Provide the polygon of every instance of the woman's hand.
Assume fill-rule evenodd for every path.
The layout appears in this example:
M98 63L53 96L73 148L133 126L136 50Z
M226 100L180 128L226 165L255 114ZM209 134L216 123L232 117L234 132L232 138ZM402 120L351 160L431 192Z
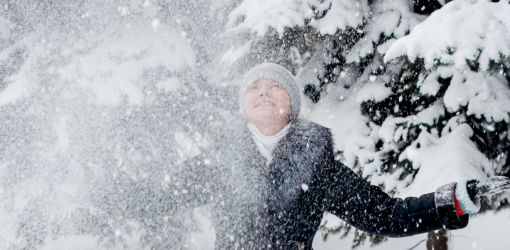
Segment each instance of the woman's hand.
M480 208L480 197L484 196L488 196L500 193L504 191L510 190L510 178L503 176L494 176L489 178L481 179L475 179L465 182L467 181L458 182L456 188L455 197L459 204L461 211L457 210L462 214L473 214L478 212Z
M487 196L497 194L506 190L510 190L510 178L503 176L495 176L489 178L478 180L479 179L474 179L467 182L467 190L469 197L473 200L482 196Z

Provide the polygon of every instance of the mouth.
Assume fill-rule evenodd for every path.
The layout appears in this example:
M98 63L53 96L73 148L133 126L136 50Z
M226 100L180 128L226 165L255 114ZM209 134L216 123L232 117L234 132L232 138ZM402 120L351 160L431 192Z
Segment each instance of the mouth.
M262 101L258 103L254 106L256 107L263 106L274 106L276 105L272 102L268 101Z

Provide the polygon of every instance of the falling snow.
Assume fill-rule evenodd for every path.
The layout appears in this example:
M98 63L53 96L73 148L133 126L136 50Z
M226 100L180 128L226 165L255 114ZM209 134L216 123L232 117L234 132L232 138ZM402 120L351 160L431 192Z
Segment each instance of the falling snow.
M245 175L234 167L243 161L235 151L247 145L234 139L245 125L239 118L237 88L244 72L259 62L269 61L281 64L297 76L303 96L302 117L332 129L337 158L371 183L396 197L417 196L450 182L510 173L510 3L506 1L470 0L438 1L438 10L401 0L362 1L333 0L232 0L164 1L142 0L118 1L39 1L4 1L0 5L0 205L0 249L213 249L217 238L211 203L228 208L222 201L232 193L211 195L204 206L177 206L198 203L193 184L185 182L183 176L202 184L213 177L200 166L212 168L219 162L232 168L215 168L220 183L234 183L251 191L232 203L257 202L263 186L255 175ZM510 246L499 232L509 232L508 193L487 199L481 208L490 211L474 218L466 231L451 231L450 236L456 241L452 249L506 249ZM370 249L365 232L354 230L333 215L327 213L313 243L317 249L342 249L361 244L360 249ZM410 238L383 242L375 249L408 249L427 237L419 234ZM239 221L247 220L247 212L234 209L230 213ZM311 183L297 183L302 192L313 192ZM201 191L211 191L218 187L203 185ZM494 224L499 224L495 233L488 233ZM220 235L235 242L232 235ZM381 240L370 236L373 243Z

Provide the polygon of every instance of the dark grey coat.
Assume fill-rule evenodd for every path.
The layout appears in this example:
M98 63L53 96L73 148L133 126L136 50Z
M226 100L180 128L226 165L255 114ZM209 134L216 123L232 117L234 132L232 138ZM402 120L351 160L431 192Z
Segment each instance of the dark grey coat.
M305 120L300 120L292 125L288 133L275 148L272 162L267 166L247 132L243 133L244 139L233 139L218 147L208 157L196 158L191 166L194 177L188 180L191 195L187 195L186 204L193 206L207 203L211 204L216 232L216 249L264 249L268 248L291 249L299 246L303 249L311 249L313 238L326 211L335 215L356 227L366 232L394 237L407 236L422 233L441 228L454 229L466 227L469 216L457 216L453 201L454 184L441 187L438 192L425 194L417 198L411 197L405 199L391 198L379 188L371 185L340 162L334 160L332 136L329 129Z

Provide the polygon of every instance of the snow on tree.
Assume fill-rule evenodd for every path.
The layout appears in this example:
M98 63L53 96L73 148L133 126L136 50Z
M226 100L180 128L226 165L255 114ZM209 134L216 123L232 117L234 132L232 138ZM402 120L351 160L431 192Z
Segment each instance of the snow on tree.
M508 72L510 51L508 31L510 27L510 19L507 14L510 9L510 4L506 1L493 2L483 0L479 1L453 1L434 13L414 29L411 34L394 42L386 53L385 61L401 61L412 66L400 76L404 83L400 88L409 90L400 92L394 91L394 96L398 96L393 103L393 112L382 122L380 134L388 133L383 140L383 149L402 140L405 147L393 147L393 151L400 154L398 162L410 162L412 166L410 172L417 171L413 185L436 184L432 179L439 169L447 169L452 172L452 179L477 177L484 175L507 175L509 141L508 130L510 107L510 93ZM437 148L443 147L449 143L453 146L440 157L422 157ZM459 157L454 160L446 157L456 155L458 151ZM432 40L431 34L436 34Z
M359 1L353 4L349 1L290 0L281 2L265 1L244 1L230 12L226 27L226 35L233 38L232 47L224 53L222 61L232 74L225 75L231 77L237 75L248 67L262 61L272 61L285 65L297 74L316 52L321 50L327 35L361 25L367 14L368 6L367 1Z

